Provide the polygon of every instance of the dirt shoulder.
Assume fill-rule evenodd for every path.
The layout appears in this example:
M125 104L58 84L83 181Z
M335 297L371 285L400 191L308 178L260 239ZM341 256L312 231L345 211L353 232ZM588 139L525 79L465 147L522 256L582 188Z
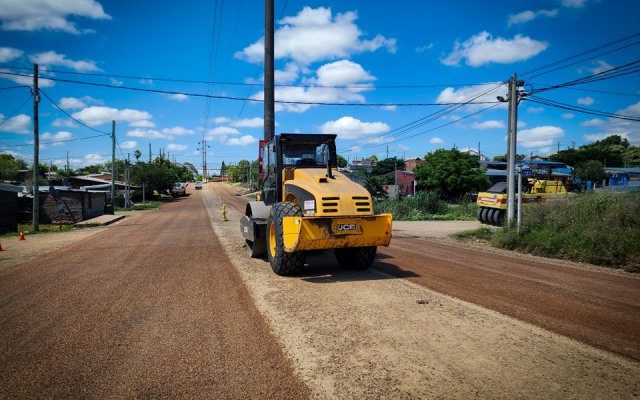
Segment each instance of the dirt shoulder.
M601 350L479 306L447 296L404 279L374 270L359 272L340 270L331 256L326 253L307 259L311 265L302 276L287 278L276 276L265 261L248 258L244 253L244 243L239 230L240 213L228 207L229 221L223 223L217 193L207 189L204 197L214 229L257 304L294 363L296 370L318 398L634 398L640 395L640 384L637 380L640 364L629 359Z

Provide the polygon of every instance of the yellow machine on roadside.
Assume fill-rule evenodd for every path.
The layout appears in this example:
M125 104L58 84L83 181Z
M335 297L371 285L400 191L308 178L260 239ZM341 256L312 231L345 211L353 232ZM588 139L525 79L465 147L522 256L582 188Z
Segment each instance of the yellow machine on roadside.
M498 182L486 191L478 193L477 200L477 219L482 223L499 226L503 225L506 216L507 208L507 182ZM523 178L522 187L523 191L522 198L522 204L542 202L552 198L556 198L567 195L568 191L564 179L551 179L551 167L555 165L558 166L564 166L564 164L555 164L547 162L548 169L545 174L545 179L540 179L535 177Z
M391 214L374 215L372 198L367 190L337 171L337 161L335 141L336 135L316 134L282 134L276 136L270 141L261 141L259 149L259 175L263 185L258 201L247 203L245 215L241 220L241 229L251 257L262 257L266 254L274 272L280 275L294 274L304 268L305 251L333 249L338 262L342 267L354 269L367 269L375 259L377 246L388 246L391 240L392 218Z

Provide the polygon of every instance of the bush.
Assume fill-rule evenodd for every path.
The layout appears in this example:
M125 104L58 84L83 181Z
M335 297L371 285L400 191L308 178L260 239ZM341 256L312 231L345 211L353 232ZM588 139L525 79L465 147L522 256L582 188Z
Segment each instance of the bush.
M416 196L404 198L400 200L385 200L379 201L374 204L375 213L392 213L395 220L417 220L432 219L433 215L446 214L448 210L448 206L436 192L419 192Z
M640 271L640 193L634 192L619 193L613 192L588 192L559 200L549 201L545 203L528 205L523 208L523 217L520 235L517 235L515 227L509 227L496 231L491 242L500 247L528 252L539 255L563 258L605 266L622 267L631 271Z

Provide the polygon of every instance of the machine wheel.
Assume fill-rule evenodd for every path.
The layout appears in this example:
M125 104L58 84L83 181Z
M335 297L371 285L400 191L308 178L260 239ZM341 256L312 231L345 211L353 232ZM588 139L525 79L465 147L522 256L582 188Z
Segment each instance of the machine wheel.
M338 248L334 249L335 256L340 266L344 268L355 270L364 270L370 267L376 257L377 247L375 246L371 246L369 247L347 248Z
M483 208L482 212L481 213L481 217L480 221L485 224L489 224L490 223L488 219L488 212L491 210L488 208Z
M245 240L247 248L248 255L253 258L259 258L263 257L266 253L266 244L264 240L255 241Z
M493 221L493 217L496 211L496 210L492 208L488 208L486 213L485 218L486 224L494 225Z
M299 205L288 202L281 202L273 205L267 223L267 253L270 264L274 272L279 275L290 275L300 271L304 266L304 252L298 252L288 253L284 251L283 238L283 218L286 216L302 216L302 211Z
M484 209L484 207L479 207L476 214L478 221L483 222L482 219L482 213Z
M492 221L493 225L498 226L502 226L504 221L505 211L500 209L495 211L492 217Z

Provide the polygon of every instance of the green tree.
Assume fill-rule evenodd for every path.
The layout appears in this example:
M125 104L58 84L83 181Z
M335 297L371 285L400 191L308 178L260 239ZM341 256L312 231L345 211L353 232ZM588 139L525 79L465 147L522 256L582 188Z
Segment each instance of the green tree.
M493 157L493 161L496 162L506 162L507 160L507 159L506 155L497 155Z
M104 171L105 170L105 166L100 164L93 164L95 165L90 165L77 169L76 172L77 175L86 175L99 173ZM109 172L111 171L109 168Z
M369 160L373 162L377 162L378 161L378 157L374 154L369 157L368 158Z
M227 171L227 167L224 160L223 160L221 164L221 175L223 176L225 175Z
M19 174L19 170L28 168L26 162L13 156L9 154L0 154L0 180L16 180Z
M343 168L345 168L346 167L348 163L346 159L340 155L337 155L337 163L338 167Z
M385 196L385 192L381 180L378 176L369 176L365 179L364 186L369 192L373 198L381 198Z
M371 175L375 176L380 177L382 184L393 184L395 178L393 173L396 169L402 172L405 168L405 161L401 159L398 159L395 157L379 160L372 169Z
M426 155L424 163L416 167L414 171L418 180L418 189L423 190L434 190L439 192L448 199L453 200L459 199L465 194L469 192L483 190L489 186L490 182L488 178L479 168L477 156L461 152L454 149L449 150L439 149Z
M631 146L628 140L618 135L612 135L604 139L581 146L577 149L571 149L563 150L551 156L552 160L566 163L568 165L577 167L579 165L591 160L596 160L609 167L623 167L627 165L629 159L628 154L633 151L638 146Z
M138 162L142 155L142 152L139 150L137 148L134 152L134 157L135 157L137 162Z
M605 179L606 175L603 164L599 161L595 160L590 160L580 164L576 168L575 173L577 177L583 181L590 181L598 183Z

